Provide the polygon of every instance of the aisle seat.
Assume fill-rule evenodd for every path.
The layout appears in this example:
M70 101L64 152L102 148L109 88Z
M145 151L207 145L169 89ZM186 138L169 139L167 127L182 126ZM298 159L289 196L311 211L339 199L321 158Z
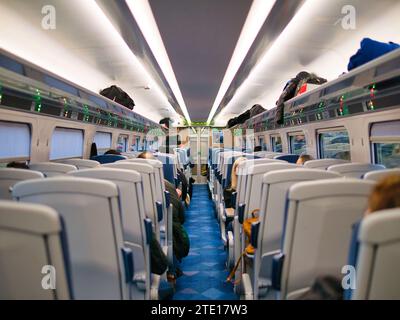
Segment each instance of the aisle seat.
M118 188L113 182L99 180L66 176L43 179L30 180L17 183L13 190L13 196L17 201L43 204L54 208L61 216L65 222L71 265L71 275L74 299L130 299L130 287L133 283L133 259L132 252L124 246L119 210Z
M118 186L120 206L120 213L122 221L124 245L131 250L132 250L135 264L133 279L135 279L136 286L132 288L132 298L141 300L150 298L150 261L149 242L151 239L151 234L146 234L147 224L143 203L142 180L140 173L131 170L101 167L103 168L81 170L69 173L71 176L106 180L114 183Z
M55 210L47 206L28 203L19 203L12 201L0 201L0 259L1 263L0 282L0 300L61 300L73 298L69 276L68 251L65 235L65 230L59 215ZM50 287L46 291L42 285L44 277L48 274L48 281L43 282Z
M364 218L361 223L353 240L352 246L358 245L358 249L351 252L354 256L350 256L349 259L357 262L354 266L356 271L355 286L354 290L350 289L346 290L345 299L362 300L400 300L400 279L398 274L400 269L400 208L395 208L376 212Z
M331 275L340 277L342 268L347 262L347 254L351 236L352 225L363 217L367 204L369 196L375 184L374 182L356 179L330 179L324 180L301 182L294 185L289 189L288 198L288 204L285 216L282 253L275 255L271 276L273 289L277 290L277 297L281 299L295 299L309 289L318 275Z
M260 225L258 235L254 235L257 242L257 248L254 261L254 271L253 280L254 296L260 298L265 298L266 289L265 286L260 294L258 289L271 281L270 277L272 264L272 257L277 251L282 249L281 245L283 233L287 194L291 186L299 182L326 179L341 178L340 174L323 170L312 169L308 169L300 167L296 170L277 170L264 174L262 183L261 194Z

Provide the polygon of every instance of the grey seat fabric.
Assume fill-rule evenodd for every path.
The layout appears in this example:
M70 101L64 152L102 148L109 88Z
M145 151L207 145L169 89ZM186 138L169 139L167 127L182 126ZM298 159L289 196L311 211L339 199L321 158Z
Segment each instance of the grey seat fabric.
M117 186L112 182L86 178L80 178L67 176L25 181L17 183L13 190L13 196L17 201L44 204L55 209L62 217L66 226L71 265L71 276L75 299L129 299L132 280L129 276L132 272L132 258L129 254L128 249L124 247L119 209Z
M29 164L29 168L32 170L38 171L42 172L45 176L46 177L53 177L57 176L64 175L69 172L77 170L77 167L73 165L67 164L58 163L50 162L44 162L42 163L37 163Z
M358 300L362 299L373 300L385 299L386 300L400 300L400 279L398 274L400 269L400 208L376 211L362 220L358 235L359 245L359 250L356 271L356 284L355 289L352 293L352 299Z
M352 225L362 217L366 208L369 195L375 183L369 181L354 179L329 179L296 183L289 189L288 200L288 208L286 212L283 248L284 257L280 283L280 299L292 299L296 298L311 286L317 275L327 275L340 276L342 267L347 264L347 256L351 235Z
M395 168L393 169L387 169L383 170L371 171L366 173L363 178L367 180L378 181L391 175L400 175L400 168Z
M150 259L149 244L146 233L145 224L145 215L143 203L143 197L140 173L131 170L110 168L98 168L94 169L89 169L72 172L69 175L77 177L82 177L106 180L116 184L119 192L120 212L122 220L124 245L133 251L135 267L133 276L136 285L131 288L132 299L149 299L150 295Z
M348 161L339 159L317 159L315 160L311 160L307 161L304 163L304 167L309 168L320 169L324 170L333 165L350 163Z
M151 219L154 225L157 234L159 233L158 222L157 218L156 199L155 176L155 172L154 168L150 165L146 163L128 162L123 162L119 161L114 163L101 165L103 166L101 167L122 169L133 170L140 173L142 178L142 182L144 198L144 205L146 216Z
M277 170L264 174L262 184L261 196L260 225L258 237L258 244L254 261L254 281L253 285L255 297L259 297L258 290L260 282L270 281L270 277L272 264L272 258L275 253L281 249L282 237L283 233L287 194L291 186L304 181L312 181L326 179L341 178L340 174L323 170L299 168L296 170Z
M53 209L43 205L18 203L11 201L0 201L0 259L1 263L0 282L0 299L27 299L42 300L67 299L71 298L63 250L62 225L58 213Z
M44 176L41 172L37 171L23 169L11 168L4 168L0 170L0 199L9 200L13 199L11 193L13 185L20 181L32 179L44 178Z
M329 166L327 170L339 173L343 176L347 178L361 178L368 172L377 170L381 170L385 169L385 166L376 164L360 163L351 163L347 164L341 164Z
M94 168L100 166L100 164L98 161L86 159L64 159L62 160L58 160L57 163L60 163L72 165L77 167L79 169L77 170L86 169Z

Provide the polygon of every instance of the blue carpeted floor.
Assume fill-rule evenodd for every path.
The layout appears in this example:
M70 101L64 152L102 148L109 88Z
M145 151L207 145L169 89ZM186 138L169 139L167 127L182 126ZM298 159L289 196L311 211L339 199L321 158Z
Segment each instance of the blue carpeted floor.
M176 291L174 296L174 300L235 300L239 298L233 292L233 285L225 282L228 272L225 266L226 255L220 235L218 222L215 217L213 202L208 197L207 184L195 184L193 191L193 197L189 209L186 210L186 221L184 226L189 235L191 244L189 255L183 261L181 265L184 275L177 280Z

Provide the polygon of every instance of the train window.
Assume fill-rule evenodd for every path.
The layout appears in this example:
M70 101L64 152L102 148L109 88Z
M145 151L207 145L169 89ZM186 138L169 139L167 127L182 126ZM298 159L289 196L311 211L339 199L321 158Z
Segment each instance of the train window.
M400 142L398 143L374 143L374 145L375 163L382 164L387 168L395 168L400 167Z
M25 160L29 159L30 155L31 132L29 124L10 122L0 121L0 159L25 159Z
M128 150L128 136L124 135L120 135L118 138L118 142L117 149L119 152L127 152Z
M139 151L140 149L140 136L136 136L135 141L135 151Z
M371 128L371 136L372 148L374 155L374 162L376 163L385 165L387 168L391 168L400 167L400 121L389 121L391 122L377 123L373 124Z
M107 132L96 132L93 142L97 144L96 145L98 150L98 154L100 155L107 151L107 150L111 148L112 142L112 134Z
M289 136L289 137L290 152L293 154L299 155L306 152L306 139L304 134L302 133L291 133Z
M74 158L77 157L82 158L83 154L83 145L84 137L83 130L66 128L56 127L53 133L51 142L50 159L51 160L70 158Z
M351 160L350 151L350 143L348 134L345 129L337 129L339 130L325 131L319 133L320 158L330 158L347 160Z
M266 145L264 136L259 136L259 146L261 146L261 150L263 151L267 151L267 145Z
M282 140L280 136L272 136L271 139L271 143L273 151L274 152L282 152Z

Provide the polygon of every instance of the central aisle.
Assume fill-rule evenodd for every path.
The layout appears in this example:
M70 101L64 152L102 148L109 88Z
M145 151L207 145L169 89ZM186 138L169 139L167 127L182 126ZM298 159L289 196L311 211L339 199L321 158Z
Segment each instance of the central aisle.
M177 280L176 289L174 300L235 300L239 297L233 293L233 285L225 282L228 272L225 266L226 254L220 235L219 226L215 216L213 202L208 198L207 184L195 184L193 187L193 197L191 201L190 208L186 210L186 220L184 226L189 235L191 245L189 255L183 261L181 265L184 275Z

